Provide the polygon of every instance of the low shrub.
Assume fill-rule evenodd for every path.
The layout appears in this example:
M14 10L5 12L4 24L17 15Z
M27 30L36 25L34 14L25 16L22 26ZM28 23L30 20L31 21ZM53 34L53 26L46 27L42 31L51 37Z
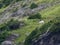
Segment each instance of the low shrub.
M14 29L18 29L20 25L20 22L17 20L15 20L11 19L8 23L7 21L7 25L6 23L8 29L13 30Z
M41 19L41 14L37 13L38 14L30 15L28 19Z
M38 5L34 3L33 2L30 6L31 9L38 7Z

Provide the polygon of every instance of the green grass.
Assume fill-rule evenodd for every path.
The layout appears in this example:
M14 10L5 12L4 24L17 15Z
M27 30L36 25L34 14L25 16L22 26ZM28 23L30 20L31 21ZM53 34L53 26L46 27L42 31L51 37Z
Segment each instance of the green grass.
M36 29L27 37L25 41L25 45L31 45L32 40L37 39L38 39L38 36L44 33L45 31L46 33L47 27L48 27L52 24L49 23L48 24L44 24L41 28L40 26L40 30L39 28Z
M43 10L40 13L42 15L42 17L45 22L45 23L49 22L50 20L53 20L54 18L56 18L56 17L60 17L60 7L58 3L58 4L49 8L47 8ZM38 34L39 34L45 31L44 31L41 32L41 31L37 31L35 33L37 32L37 34L35 34L35 36L32 36L30 35L29 39L30 38L29 40L33 38L36 38L36 36L38 36ZM28 44L28 41L26 45L30 45ZM45 28L43 27L43 31ZM42 28L40 27L41 29L40 30L42 30ZM47 26L44 26L48 28ZM28 40L28 39L26 38ZM30 41L29 41L30 42Z
M44 10L42 10L41 15L42 13L43 17L46 17L51 16L49 17L53 16L54 16L54 17L58 15L59 17L60 13L59 14L60 10L60 6L58 5L51 7Z
M39 20L35 20L37 19L33 20L27 19L29 20L24 20L24 21L26 24L27 25L19 29L15 30L14 30L10 33L16 33L22 35L14 41L16 41L16 43L21 42L23 42L27 36L26 33L28 33L28 35L37 27L42 25L43 24L39 24Z
M48 8L47 8L41 11L40 14L42 15L43 21L44 19L46 23L47 22L55 18L56 17L60 17L60 5L58 4L52 7Z
M22 43L26 39L27 36L26 33L28 33L28 35L37 28L36 27L41 27L43 24L39 24L39 21L41 21L39 19L37 20L35 19L34 21L33 19L27 19L27 17L23 18L23 20L27 24L23 27L18 29L17 30L9 31L9 33L16 33L20 35L20 37L15 40L16 43L20 43L21 42ZM50 7L50 8L47 8L43 10L40 13L42 15L42 20L44 20L46 24L48 22L56 17L55 17L60 16L60 5L55 5L56 6ZM57 0L36 0L35 2L39 4L39 3L46 3L47 2L48 3L48 2L54 2L54 1L57 1ZM5 10L5 8L0 9L0 12L3 12ZM58 0L59 1L59 0ZM26 20L25 20L26 19Z
M55 32L59 30L60 30L60 20L59 22L60 18L60 17L58 17L52 20L47 23L46 22L43 26L42 24L42 27L39 27L32 32L26 39L24 45L31 45L33 42L34 41L39 39L40 39L40 35L45 34L43 33L47 32L48 28L50 32L54 32L55 30ZM32 40L33 40L33 41L32 41Z
M34 0L34 2L36 2L38 4L45 3L49 3L53 2L60 1L60 0Z
M21 35L20 37L15 40L16 43L23 42L26 38L27 37L26 33L30 33L29 34L37 27L42 26L42 24L37 23L40 21L38 20L29 19L31 20L26 19L28 20L24 20L24 21L27 25L26 26L21 28L22 29L14 30L10 33L17 33ZM43 19L45 22L46 23L58 16L60 16L60 6L58 5L51 7L41 11L40 14L42 15Z

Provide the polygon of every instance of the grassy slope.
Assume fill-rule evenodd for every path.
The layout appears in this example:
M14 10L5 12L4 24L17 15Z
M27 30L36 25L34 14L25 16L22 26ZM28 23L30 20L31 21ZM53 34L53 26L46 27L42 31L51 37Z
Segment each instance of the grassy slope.
M40 13L45 21L47 22L48 21L55 18L56 17L60 17L60 6L58 5L51 7L41 11Z
M56 5L54 6L41 11L40 13L42 16L44 21L47 22L48 22L56 17L60 17L60 6L58 5ZM35 36L31 36L34 37L39 34L40 34L39 30ZM43 32L43 31L42 30L42 32Z
M57 6L54 6L50 8L48 8L42 11L41 13L43 16L44 17L53 17L51 16L55 17L57 14L59 17L60 13L59 14L60 10L60 6L59 5L55 5Z
M17 40L16 38L16 42L23 42L27 35L28 34L29 35L37 26L41 26L42 25L37 22L40 20L25 20L24 22L28 25L25 26L20 29L18 29L14 31L11 32L13 33L17 33L21 35Z
M20 29L14 30L11 32L9 33L17 33L21 35L18 39L14 40L17 42L23 42L27 36L26 33L30 33L37 27L42 25L38 23L40 21L38 20L27 20L29 19L23 21L27 24L27 25L23 27ZM44 10L40 12L42 16L44 21L47 22L51 19L55 18L58 14L59 17L60 13L60 6L58 5L51 7ZM35 3L42 3L49 2L53 2L53 0L46 0L48 1L44 0L36 0L37 2ZM56 1L57 0L55 0L55 1ZM2 9L1 8L1 10L2 10Z
M16 30L12 32L17 33L18 33L22 36L20 37L14 41L18 42L23 42L27 36L26 37L26 33L30 33L37 27L42 25L38 23L39 19L38 22L36 19L35 21L33 20L34 21L30 20L27 19L27 21L25 21L28 25L22 28L17 30L16 32ZM48 8L46 9L41 12L40 12L42 16L44 21L47 22L50 20L55 18L56 17L58 16L56 15L60 16L60 11L59 13L60 9L60 6L58 5L55 6L50 8Z
M59 31L60 27L60 20L59 22L60 18L60 17L56 18L55 18L49 22L44 24L41 28L40 26L39 28L34 30L26 39L24 44L27 45L33 45L31 44L35 42L35 40L39 40L40 39L40 35L45 33L46 31L47 33L48 28L50 32L54 32Z
M27 26L23 27L24 28L18 29L17 31L16 30L15 31L11 31L15 33L19 33L22 36L17 39L16 42L21 42L24 41L25 38L26 38L26 33L29 33L29 32L31 33L36 27L40 25L36 19L34 22L33 20L29 20L27 19L27 21L24 21L28 24ZM43 19L45 22L48 22L49 20L54 19L58 15L59 16L60 15L60 12L59 11L60 11L60 6L58 5L48 8L40 12L41 15L42 15ZM41 0L41 2L44 2L43 0ZM46 0L45 0L46 1ZM52 0L51 0L52 1ZM39 1L38 1L39 2Z

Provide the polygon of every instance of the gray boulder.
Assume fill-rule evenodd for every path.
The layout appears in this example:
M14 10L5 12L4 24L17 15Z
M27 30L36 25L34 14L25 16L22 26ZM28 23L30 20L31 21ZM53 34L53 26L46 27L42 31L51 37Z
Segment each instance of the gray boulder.
M1 45L17 45L13 43L15 42L9 41L3 41Z

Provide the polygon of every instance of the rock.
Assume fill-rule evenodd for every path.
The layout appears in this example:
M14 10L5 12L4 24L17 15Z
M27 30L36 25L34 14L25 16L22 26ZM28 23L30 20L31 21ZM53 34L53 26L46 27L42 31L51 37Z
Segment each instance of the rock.
M3 41L1 45L15 45L14 42L10 41Z
M13 41L21 35L18 34L12 34L8 36L5 40L6 41L3 41L1 45L16 45Z
M17 34L13 34L9 35L6 39L7 40L12 41L19 37L21 35Z
M44 23L44 21L42 20L40 21L38 22L40 23Z
M32 45L60 45L60 31L56 32L50 32L50 34L47 33L47 36L45 36L37 41L38 42L36 42Z

